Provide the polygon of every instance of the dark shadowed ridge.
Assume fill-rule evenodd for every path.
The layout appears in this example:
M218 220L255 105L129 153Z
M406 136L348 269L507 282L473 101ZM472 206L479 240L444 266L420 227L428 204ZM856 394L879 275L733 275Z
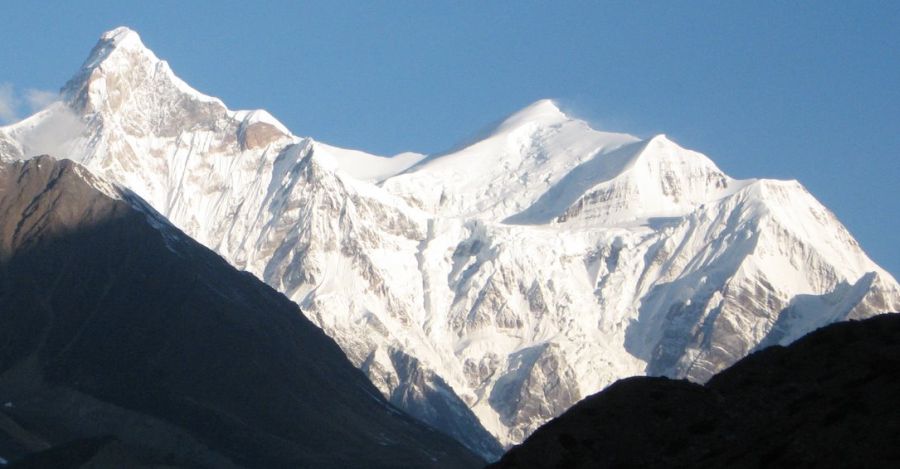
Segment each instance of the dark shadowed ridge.
M544 425L521 445L514 448L490 468L713 467L900 467L900 314L887 314L856 322L836 323L814 332L786 347L774 346L751 355L711 379L705 386L663 378L632 378L618 381L604 391L584 399L558 418Z
M0 166L0 457L26 467L172 467L413 467L458 468L483 466L483 461L449 438L423 425L394 409L344 355L335 343L301 314L297 306L249 274L242 273L176 229L129 192L104 183L73 162L43 157Z

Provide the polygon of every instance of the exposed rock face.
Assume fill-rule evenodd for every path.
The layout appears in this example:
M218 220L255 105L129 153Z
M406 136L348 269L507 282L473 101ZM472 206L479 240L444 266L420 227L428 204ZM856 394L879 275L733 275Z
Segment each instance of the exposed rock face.
M574 371L565 361L565 357L555 343L548 344L521 351L513 357L508 373L498 379L490 397L490 403L498 412L503 420L512 427L521 422L528 422L529 426L538 426L543 422L560 414L580 399L579 389L575 385L577 378ZM524 439L528 434L516 434L514 439Z
M786 347L774 346L753 354L712 378L705 386L662 378L632 378L619 381L602 392L591 396L539 429L521 445L513 448L493 468L703 467L894 467L900 460L900 448L895 444L900 425L900 406L895 398L900 390L900 315L889 314L857 322L835 324L816 331Z
M347 359L335 342L303 316L295 304L251 275L237 271L224 260L184 235L133 193L101 180L76 163L42 157L0 166L0 374L0 402L5 403L0 420L0 449L24 452L77 440L85 442L62 451L85 452L87 462L114 440L141 461L199 467L480 467L482 460L449 437L394 409ZM38 436L26 439L19 428Z
M265 111L230 111L220 102L184 85L130 30L108 32L64 92L66 102L0 131L0 159L22 159L45 147L60 148L94 172L132 189L186 233L297 302L367 375L384 396L490 458L502 451L486 430L504 445L515 443L571 403L623 377L642 374L665 375L703 381L764 343L785 344L827 323L900 309L900 286L871 260L835 217L795 181L732 180L703 154L687 150L661 135L642 140L630 135L597 131L561 112L551 101L539 101L504 121L487 137L450 154L394 161L295 137Z
M242 150L249 150L263 148L273 143L278 139L284 136L283 132L273 125L262 122L257 122L247 126L239 133L241 146Z

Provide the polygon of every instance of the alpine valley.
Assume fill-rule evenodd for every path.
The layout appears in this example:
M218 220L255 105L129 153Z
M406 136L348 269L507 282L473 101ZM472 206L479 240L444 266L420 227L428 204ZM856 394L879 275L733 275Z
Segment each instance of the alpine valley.
M391 403L459 440L470 449L491 460L581 399L624 377L656 374L703 382L758 348L789 343L824 324L900 310L900 285L869 258L838 220L796 181L731 179L703 154L683 148L661 134L648 139L597 130L562 112L551 100L538 101L504 120L482 139L446 154L378 156L298 137L265 111L235 111L184 83L126 27L105 33L82 67L62 89L59 101L25 120L0 129L0 161L18 161L44 154L75 160L97 176L136 193L182 231L298 303L305 315L331 337Z

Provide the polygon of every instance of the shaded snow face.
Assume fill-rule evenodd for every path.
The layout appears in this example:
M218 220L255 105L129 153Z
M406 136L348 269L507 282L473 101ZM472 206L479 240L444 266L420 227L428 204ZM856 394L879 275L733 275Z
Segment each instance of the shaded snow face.
M649 373L703 380L763 344L784 343L828 322L900 309L900 288L892 277L872 262L834 216L794 181L732 180L704 155L683 148L661 135L643 141L631 135L599 131L564 114L549 100L540 101L505 120L485 138L452 153L427 157L410 153L387 159L294 136L264 111L230 111L220 101L192 90L128 31L109 32L67 88L67 106L85 126L75 138L63 139L74 157L96 172L133 190L185 232L299 303L307 316L338 342L352 362L394 403L488 457L498 456L501 445L516 443L571 404L622 377ZM27 158L24 123L0 129L0 155Z

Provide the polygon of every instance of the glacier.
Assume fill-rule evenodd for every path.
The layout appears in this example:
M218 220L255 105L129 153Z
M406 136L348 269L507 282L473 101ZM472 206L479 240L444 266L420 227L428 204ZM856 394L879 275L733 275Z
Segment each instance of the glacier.
M703 381L759 347L787 343L827 323L900 310L900 287L892 276L873 262L838 220L796 181L736 180L723 173L706 155L683 148L662 134L644 140L629 134L599 131L561 111L552 100L541 100L510 116L479 141L442 155L404 154L388 157L345 149L295 135L265 110L234 111L187 85L127 27L105 33L80 69L62 89L60 102L22 121L0 129L0 160L16 160L50 152L76 160L101 177L132 190L187 234L291 298L329 335L390 401L491 459L582 398L623 377L649 374Z

